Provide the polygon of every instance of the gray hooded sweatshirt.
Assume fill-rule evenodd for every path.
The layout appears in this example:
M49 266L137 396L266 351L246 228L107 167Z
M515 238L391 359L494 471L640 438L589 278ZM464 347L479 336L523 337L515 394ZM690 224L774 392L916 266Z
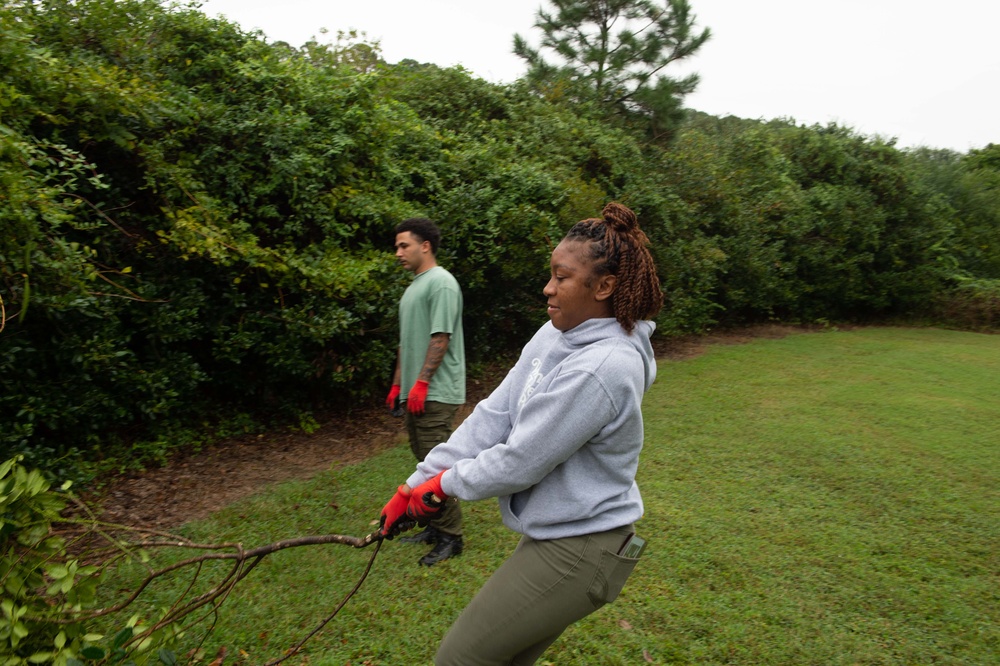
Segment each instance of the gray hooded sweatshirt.
M406 482L413 488L447 469L441 480L443 492L466 501L498 496L502 520L511 529L535 539L554 539L605 531L637 521L644 513L635 477L643 441L642 398L655 379L656 367L650 337L656 324L640 320L629 335L614 318L590 319L563 333L549 322L540 328L522 351L518 361L493 393L482 401L446 442L436 446Z

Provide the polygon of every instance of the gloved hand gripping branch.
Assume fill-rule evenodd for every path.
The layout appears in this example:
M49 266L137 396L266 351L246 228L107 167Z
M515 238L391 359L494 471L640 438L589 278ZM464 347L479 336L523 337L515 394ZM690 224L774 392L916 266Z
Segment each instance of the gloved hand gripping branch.
M397 489L396 493L383 508L380 519L380 532L381 536L390 540L401 532L413 527L414 521L407 516L407 509L411 496L410 489L405 485L400 485Z
M407 516L422 526L427 524L433 516L440 511L448 497L442 490L441 481L444 470L434 477L412 489L406 511Z

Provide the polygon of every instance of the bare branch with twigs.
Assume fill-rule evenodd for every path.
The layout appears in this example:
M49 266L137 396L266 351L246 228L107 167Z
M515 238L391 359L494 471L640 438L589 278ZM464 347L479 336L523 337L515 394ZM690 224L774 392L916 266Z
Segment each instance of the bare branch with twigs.
M145 577L120 600L104 607L86 611L74 610L54 611L50 616L24 619L65 625L117 614L132 606L157 580L174 575L190 577L161 617L129 638L121 647L130 653L156 632L167 627L182 633L209 620L201 641L205 640L214 627L221 608L241 580L245 578L269 555L292 548L340 543L359 549L375 543L376 547L361 578L331 613L297 645L271 664L278 664L299 651L305 643L330 622L358 590L370 571L381 545L381 539L377 531L362 537L337 534L310 535L286 539L248 549L240 543L198 543L184 537L160 530L102 522L90 507L76 497L70 496L76 509L53 527L47 536L58 536L66 540L68 550L83 562L94 563L104 571L123 561L141 561L146 568ZM193 556L158 568L147 564L147 552L151 549L163 550L171 548L202 552ZM231 563L214 580L208 579L208 589L195 594L205 575L207 565L213 562Z

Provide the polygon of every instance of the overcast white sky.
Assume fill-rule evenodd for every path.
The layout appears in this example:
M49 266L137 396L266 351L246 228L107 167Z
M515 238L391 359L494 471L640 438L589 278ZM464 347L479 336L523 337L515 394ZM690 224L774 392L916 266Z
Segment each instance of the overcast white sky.
M1000 4L997 0L716 0L690 0L699 27L709 27L714 35L690 61L674 70L675 76L694 71L701 75L699 90L686 99L687 106L713 114L768 119L785 116L803 124L837 122L864 134L898 138L899 147L927 146L965 151L1000 142L1000 48L997 38ZM510 82L524 74L523 62L511 53L515 32L537 43L539 32L533 26L541 0L206 0L201 9L210 16L223 15L248 30L261 29L270 41L285 41L298 47L313 36L332 43L338 30L364 30L369 41L380 41L384 59L392 63L406 58L446 66L461 65L476 75L495 82Z

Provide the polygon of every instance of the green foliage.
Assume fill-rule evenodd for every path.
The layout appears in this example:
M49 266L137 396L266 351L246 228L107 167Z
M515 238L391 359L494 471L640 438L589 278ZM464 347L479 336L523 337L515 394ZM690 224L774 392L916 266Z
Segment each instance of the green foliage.
M372 94L374 79L315 66L297 53L280 50L193 10L161 7L159 2L94 2L48 2L3 9L5 31L21 53L9 53L7 84L20 106L0 132L0 220L15 233L2 235L2 282L11 316L0 344L0 369L7 385L0 402L16 418L0 439L9 448L50 466L57 459L84 449L92 459L151 435L154 439L191 421L215 422L227 412L252 406L257 415L298 413L303 405L344 404L371 389L389 361L391 344L370 336L381 329L400 281L384 248L386 229L402 208L387 186L397 168L394 135L384 130L397 119L382 112ZM122 38L131 32L150 35L141 43Z
M676 193L689 205L689 223L683 234L712 251L700 254L717 260L698 271L703 287L722 310L721 320L731 323L765 317L802 320L866 318L909 313L923 308L929 295L945 286L954 221L938 195L912 176L906 157L888 143L867 139L839 126L801 128L780 120L766 125L731 120L717 123L695 122L681 132L663 164Z
M718 310L724 310L728 319L740 319L752 312L768 315L786 314L795 297L790 277L794 274L794 265L787 253L787 242L801 233L800 225L805 213L800 191L788 175L789 164L778 148L772 135L758 128L736 133L711 133L695 130L681 132L663 167L678 194L689 205L688 222L683 232L692 248L698 248L696 268L689 279L701 281L700 290L707 291Z
M548 81L542 96L535 77L510 85L493 85L462 70L406 61L391 66L358 33L338 33L336 44L275 45L188 5L148 0L41 0L0 6L0 369L0 408L7 416L0 447L70 479L92 470L163 461L174 447L269 423L307 423L319 409L345 409L384 392L394 358L397 300L409 277L392 259L392 229L402 218L422 214L437 220L445 231L440 259L464 286L469 360L476 364L519 347L545 318L541 293L550 249L570 225L617 199L634 208L652 242L668 304L657 323L667 335L768 319L855 320L930 313L930 303L961 279L1000 277L1000 190L995 146L963 156L940 151L904 151L845 129L711 117L691 112L680 127L682 83L660 76L659 70L698 47L709 33L695 33L688 3L557 2L548 39L578 65ZM620 50L595 52L558 31L585 24ZM608 28L614 12L631 27L623 33ZM608 117L609 99L621 115Z
M945 324L966 330L981 331L1000 331L1000 279L959 279L954 287L936 294L933 313L936 318Z
M954 271L983 278L1000 278L1000 157L1000 145L989 144L985 149L971 151L965 156L946 150L918 149L908 155L910 165L918 179L942 198L943 204L951 208L947 212L955 221L955 236L951 246Z
M4 591L0 605L0 661L7 666L51 663L57 666L79 666L85 662L120 663L127 657L135 663L146 663L153 659L169 664L173 656L168 645L179 636L175 628L167 627L147 633L135 615L102 647L103 635L96 630L94 608L103 571L101 566L87 563L78 555L71 553L66 540L61 535L68 524L62 515L68 504L66 492L69 482L55 492L40 471L23 467L19 456L0 463L0 588ZM141 644L133 644L133 638L144 633Z
M910 311L924 303L924 298L942 285L944 276L939 263L952 234L951 219L938 213L935 196L911 182L902 153L879 139L867 140L843 128L832 126L821 128L787 128L779 132L783 150L792 164L791 176L800 186L810 211L809 227L803 230L790 251L809 290L799 298L798 307L804 316L815 317L818 310L839 319L861 311L875 314Z
M661 72L671 64L693 54L710 38L710 29L694 32L694 18L687 0L667 0L661 4L648 0L552 0L555 11L538 10L535 27L543 32L540 48L534 48L519 34L514 37L514 53L528 62L528 78L540 89L557 98L595 102L608 113L643 118L643 124L654 137L669 136L683 115L680 104L684 96L693 92L698 82L697 74L674 80ZM541 53L548 50L557 60L549 62Z

